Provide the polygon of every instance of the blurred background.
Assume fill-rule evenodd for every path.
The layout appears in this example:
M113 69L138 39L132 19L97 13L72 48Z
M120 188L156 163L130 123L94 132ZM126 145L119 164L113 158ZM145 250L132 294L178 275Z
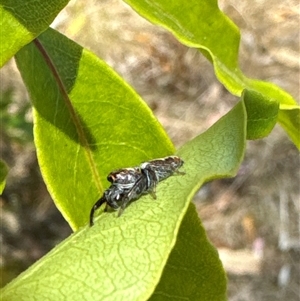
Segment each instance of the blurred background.
M229 279L228 294L230 301L300 300L300 164L298 151L281 128L277 125L269 137L256 141L248 141L246 157L236 178L219 180L205 184L194 198L200 217L211 241L218 249ZM84 1L73 1L58 16L52 26L81 45L91 50L110 65L133 86L148 104L164 127L177 148L207 129L234 106L238 99L230 94L216 79L212 66L197 50L184 47L168 32L147 22L120 0ZM1 91L0 96L0 155L10 168L6 189L0 198L1 218L0 255L1 285L4 285L42 256L72 232L54 205L41 176L36 157L32 131L32 114L28 95L12 59L0 72ZM247 76L273 82L286 90L299 102L299 37L300 9L298 0L257 0L251 1L223 0L219 2L221 9L241 28L240 64L243 71Z

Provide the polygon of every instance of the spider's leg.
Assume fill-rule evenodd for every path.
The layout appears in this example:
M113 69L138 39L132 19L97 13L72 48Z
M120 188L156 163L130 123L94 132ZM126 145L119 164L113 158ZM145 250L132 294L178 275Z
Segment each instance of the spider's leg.
M147 185L146 190L147 188L146 192L150 194L153 198L154 199L156 199L156 186L159 181L159 180L155 172L155 171L150 168L145 168L141 171L143 171L145 178L146 176L147 181Z
M144 190L144 187L138 187L143 184L142 182L144 178L141 176L130 189L128 192L124 193L123 197L122 195L121 205L118 212L118 217L120 217L127 205L132 199L136 199L139 197L140 197ZM139 188L139 190L136 189Z
M156 187L158 180L155 179L151 184L150 188L149 186L147 192L151 195L154 200L156 200Z
M187 174L183 171L176 170L175 169L174 174L180 175L184 175Z
M182 166L177 167L179 166L170 166L170 168L172 172L170 175L174 174L179 175L184 175L187 174L183 171L179 171L178 169Z
M90 215L90 227L94 225L93 219L95 210L97 210L104 202L105 204L107 200L106 199L105 195L103 195L94 205L91 210Z
M124 196L122 200L121 206L119 208L118 213L118 217L120 217L124 211L126 206L130 200L128 197L129 196Z
M150 191L149 189L149 194L151 195L153 199L156 199L156 183L154 183L153 187L152 187Z

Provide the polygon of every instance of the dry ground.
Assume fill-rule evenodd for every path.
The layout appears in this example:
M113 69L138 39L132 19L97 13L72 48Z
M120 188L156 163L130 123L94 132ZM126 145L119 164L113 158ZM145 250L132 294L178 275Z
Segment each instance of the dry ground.
M228 296L230 301L300 300L300 232L299 153L278 125L268 137L259 141L249 141L246 157L238 175L234 179L220 180L206 184L194 198L201 218L211 240L218 248L229 278ZM89 1L72 1L56 20L54 26L69 37L98 54L125 78L149 104L177 147L204 131L229 110L237 102L237 98L228 93L216 79L211 65L195 50L183 46L164 30L154 26L144 20L119 0ZM12 168L7 189L1 201L3 230L1 259L5 274L9 279L11 271L19 271L41 256L56 243L68 235L69 230L53 205L39 174L33 146L28 144L24 145L11 140L8 134L1 134L0 152ZM299 3L295 1L264 0L248 1L221 1L220 6L241 29L242 35L240 62L242 69L248 76L274 82L289 92L299 101ZM2 88L14 87L12 111L23 105L24 92L12 63L1 71ZM10 261L7 254L13 254L14 259Z

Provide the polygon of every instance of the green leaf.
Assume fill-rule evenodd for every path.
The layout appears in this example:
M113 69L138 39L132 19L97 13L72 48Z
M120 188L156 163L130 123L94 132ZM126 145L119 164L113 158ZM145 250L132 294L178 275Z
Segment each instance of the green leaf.
M227 300L226 295L226 276L216 250L208 241L205 231L201 224L194 205L190 204L187 212L181 224L177 238L176 244L170 255L160 280L156 288L149 301L174 301L172 300L218 301Z
M225 87L233 94L240 96L244 89L255 91L261 94L264 99L268 99L270 103L276 101L280 103L280 115L284 117L285 121L280 123L300 149L299 141L300 131L298 124L298 120L294 118L294 114L290 112L296 106L299 111L299 107L294 98L285 91L274 84L248 78L242 73L238 64L238 55L240 39L240 34L239 30L233 22L224 14L218 8L217 0L192 0L188 1L180 0L173 1L157 0L150 1L144 0L123 0L127 3L141 15L150 21L165 28L174 34L180 42L190 47L197 48L213 63L216 76ZM265 133L269 132L269 128L263 129L264 123L258 124L259 128L254 130L255 125L252 123L252 133ZM265 125L270 126L266 122Z
M6 183L6 179L8 172L8 168L6 164L1 159L0 162L0 193L1 195L5 187Z
M0 56L0 68L20 49L31 41L49 26L62 8L70 1L66 0L51 0L47 1L39 0L28 0L24 1L10 0L0 0L0 35L1 39Z
M190 270L189 275L193 274L195 285L188 286L189 291L175 292L181 296L186 295L185 299L194 300L215 300L221 296L223 301L225 295L224 274L215 250L211 247L199 224L195 225L194 212L189 212L178 239L177 235L182 221L194 194L204 181L221 176L232 176L236 173L244 154L246 131L246 113L244 103L240 102L226 115L204 133L183 146L178 153L185 161L184 168L186 175L172 176L157 186L157 200L153 200L148 194L129 206L120 218L116 218L116 213L102 213L92 228L86 227L75 233L4 288L2 292L2 301L27 300L75 300L147 300L155 290L155 296L164 292L169 295L174 286L167 288L164 282L155 289L159 281L167 281L173 262L180 269L180 260L185 262L189 268L194 265L199 271ZM190 242L192 258L182 258L182 235L186 235ZM197 251L205 257L194 261ZM198 290L202 291L201 299L196 299ZM201 242L201 251L198 249Z
M242 97L243 97L245 104L247 112L247 139L252 139L250 140L259 139L268 136L277 122L277 118L279 110L279 104L277 100L271 100L260 93L255 91L249 90L244 90Z
M48 29L37 40L23 48L16 56L17 64L31 97L34 107L34 133L40 167L48 189L52 196L57 206L71 226L75 230L87 223L90 210L92 206L101 195L108 184L106 177L109 172L120 167L133 166L149 159L168 155L174 153L174 147L164 131L150 110L138 95L107 65L91 53L52 29Z
M294 144L300 149L300 107L298 106L286 105L281 105L281 110L279 111L278 120L282 127L286 130Z

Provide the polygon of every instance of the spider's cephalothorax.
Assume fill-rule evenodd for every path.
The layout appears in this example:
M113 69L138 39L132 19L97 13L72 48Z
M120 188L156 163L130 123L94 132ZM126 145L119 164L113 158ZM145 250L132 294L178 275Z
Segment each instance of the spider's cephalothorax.
M118 216L120 216L128 203L132 200L138 199L143 194L150 193L155 200L156 198L155 190L158 182L167 178L175 173L184 174L184 173L177 170L185 163L178 157L176 156L170 156L165 158L157 159L142 163L140 166L131 168L124 168L111 172L107 177L108 181L111 182L111 186L105 191L103 195L93 206L90 213L90 226L94 225L93 224L94 211L104 203L115 210L119 210Z
M141 168L139 167L136 167L132 168L125 168L117 170L112 172L107 176L107 180L112 183L113 187L114 186L122 187L124 189L130 189L138 180L142 175Z

